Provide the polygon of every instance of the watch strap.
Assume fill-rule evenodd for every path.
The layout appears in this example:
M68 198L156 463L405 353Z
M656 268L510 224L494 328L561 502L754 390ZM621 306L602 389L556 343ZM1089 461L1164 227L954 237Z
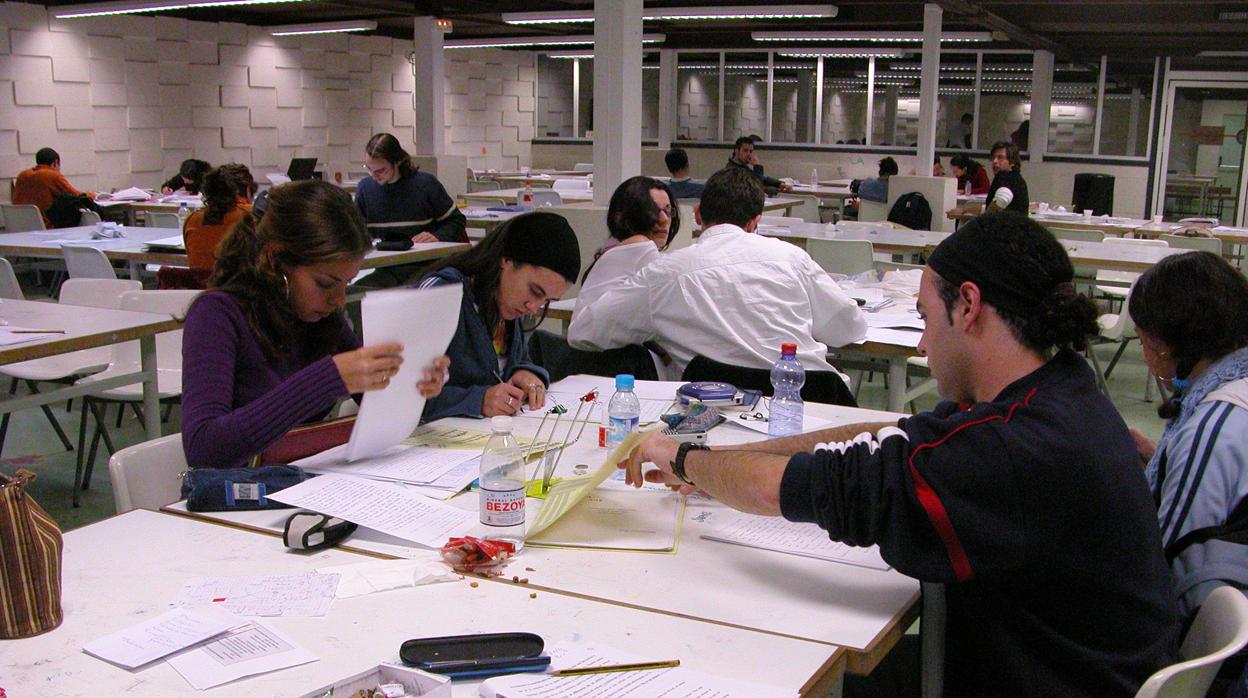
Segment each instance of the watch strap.
M690 442L683 442L679 444L676 456L671 465L673 474L681 481L689 485L695 485L687 476L685 468L685 460L689 451L694 450L710 450L708 446L702 444Z

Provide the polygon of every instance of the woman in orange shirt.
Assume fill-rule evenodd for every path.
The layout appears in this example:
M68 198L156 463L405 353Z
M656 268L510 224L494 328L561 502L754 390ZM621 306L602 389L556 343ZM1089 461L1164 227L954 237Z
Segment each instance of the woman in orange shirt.
M211 271L214 266L218 244L236 223L251 212L251 203L257 187L251 174L245 165L230 163L217 168L204 176L202 190L205 200L205 206L189 216L184 223L184 240L191 269Z

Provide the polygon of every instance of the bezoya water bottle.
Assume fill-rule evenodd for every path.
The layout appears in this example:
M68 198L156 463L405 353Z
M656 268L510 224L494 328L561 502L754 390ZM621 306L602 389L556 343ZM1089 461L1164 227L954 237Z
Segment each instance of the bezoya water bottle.
M179 209L177 215L180 226L184 226L190 214L189 208L187 202L180 202Z
M627 374L618 374L616 378L616 391L612 396L608 404L608 425L605 445L610 449L614 449L639 429L640 403L634 391L634 376Z
M508 416L496 416L491 419L491 435L483 450L480 463L479 498L480 522L486 529L488 538L502 540L512 543L518 552L523 546L525 531L525 471L523 453L512 433L512 418Z
M771 383L773 387L773 394L769 406L768 435L773 438L794 435L802 432L803 424L803 402L800 391L805 381L805 371L796 357L796 343L783 343L781 349L781 355L771 370Z

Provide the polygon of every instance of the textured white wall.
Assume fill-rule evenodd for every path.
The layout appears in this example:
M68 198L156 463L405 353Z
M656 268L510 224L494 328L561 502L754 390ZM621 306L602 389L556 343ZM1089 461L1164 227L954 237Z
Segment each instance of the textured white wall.
M247 164L257 174L285 170L291 156L318 156L327 172L360 170L363 146L372 132L389 131L411 146L413 76L405 55L411 45L384 37L344 35L272 37L259 28L229 23L207 23L160 16L129 16L59 20L37 5L10 2L0 7L0 180L10 180L33 163L34 152L45 145L61 153L65 175L79 188L100 190L135 185L154 186L173 173L184 158L197 157L216 164L231 161ZM448 51L446 116L448 153L466 155L473 167L513 167L528 160L535 106L533 54L490 50ZM0 196L8 197L7 181L0 181Z

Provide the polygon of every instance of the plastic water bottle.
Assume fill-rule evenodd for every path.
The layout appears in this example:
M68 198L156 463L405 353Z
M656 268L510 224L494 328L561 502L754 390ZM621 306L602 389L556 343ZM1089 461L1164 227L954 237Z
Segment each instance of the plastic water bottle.
M179 206L178 214L179 227L184 227L186 221L190 214L189 208L186 202L181 202Z
M513 542L518 552L523 545L525 530L525 473L523 453L512 433L512 418L508 416L496 416L491 419L491 435L483 450L481 458L479 484L479 500L480 522L486 529L488 538Z
M786 343L782 345L781 357L771 368L771 382L773 389L769 410L768 433L771 438L794 435L802 432L803 424L803 402L800 392L805 380L805 370L796 359L796 344Z
M811 187L817 189L819 185L819 181L818 172L817 168L812 168L811 177Z
M634 376L627 374L616 375L616 391L611 398L608 404L608 412L609 426L606 437L606 446L613 450L639 428L640 404L638 399L634 392Z
M526 181L524 187L520 193L519 202L520 206L526 211L532 211L535 209L534 202L534 192L531 183Z
M971 181L968 179L965 184L964 189L965 196L969 197L972 196L972 190L973 186Z

